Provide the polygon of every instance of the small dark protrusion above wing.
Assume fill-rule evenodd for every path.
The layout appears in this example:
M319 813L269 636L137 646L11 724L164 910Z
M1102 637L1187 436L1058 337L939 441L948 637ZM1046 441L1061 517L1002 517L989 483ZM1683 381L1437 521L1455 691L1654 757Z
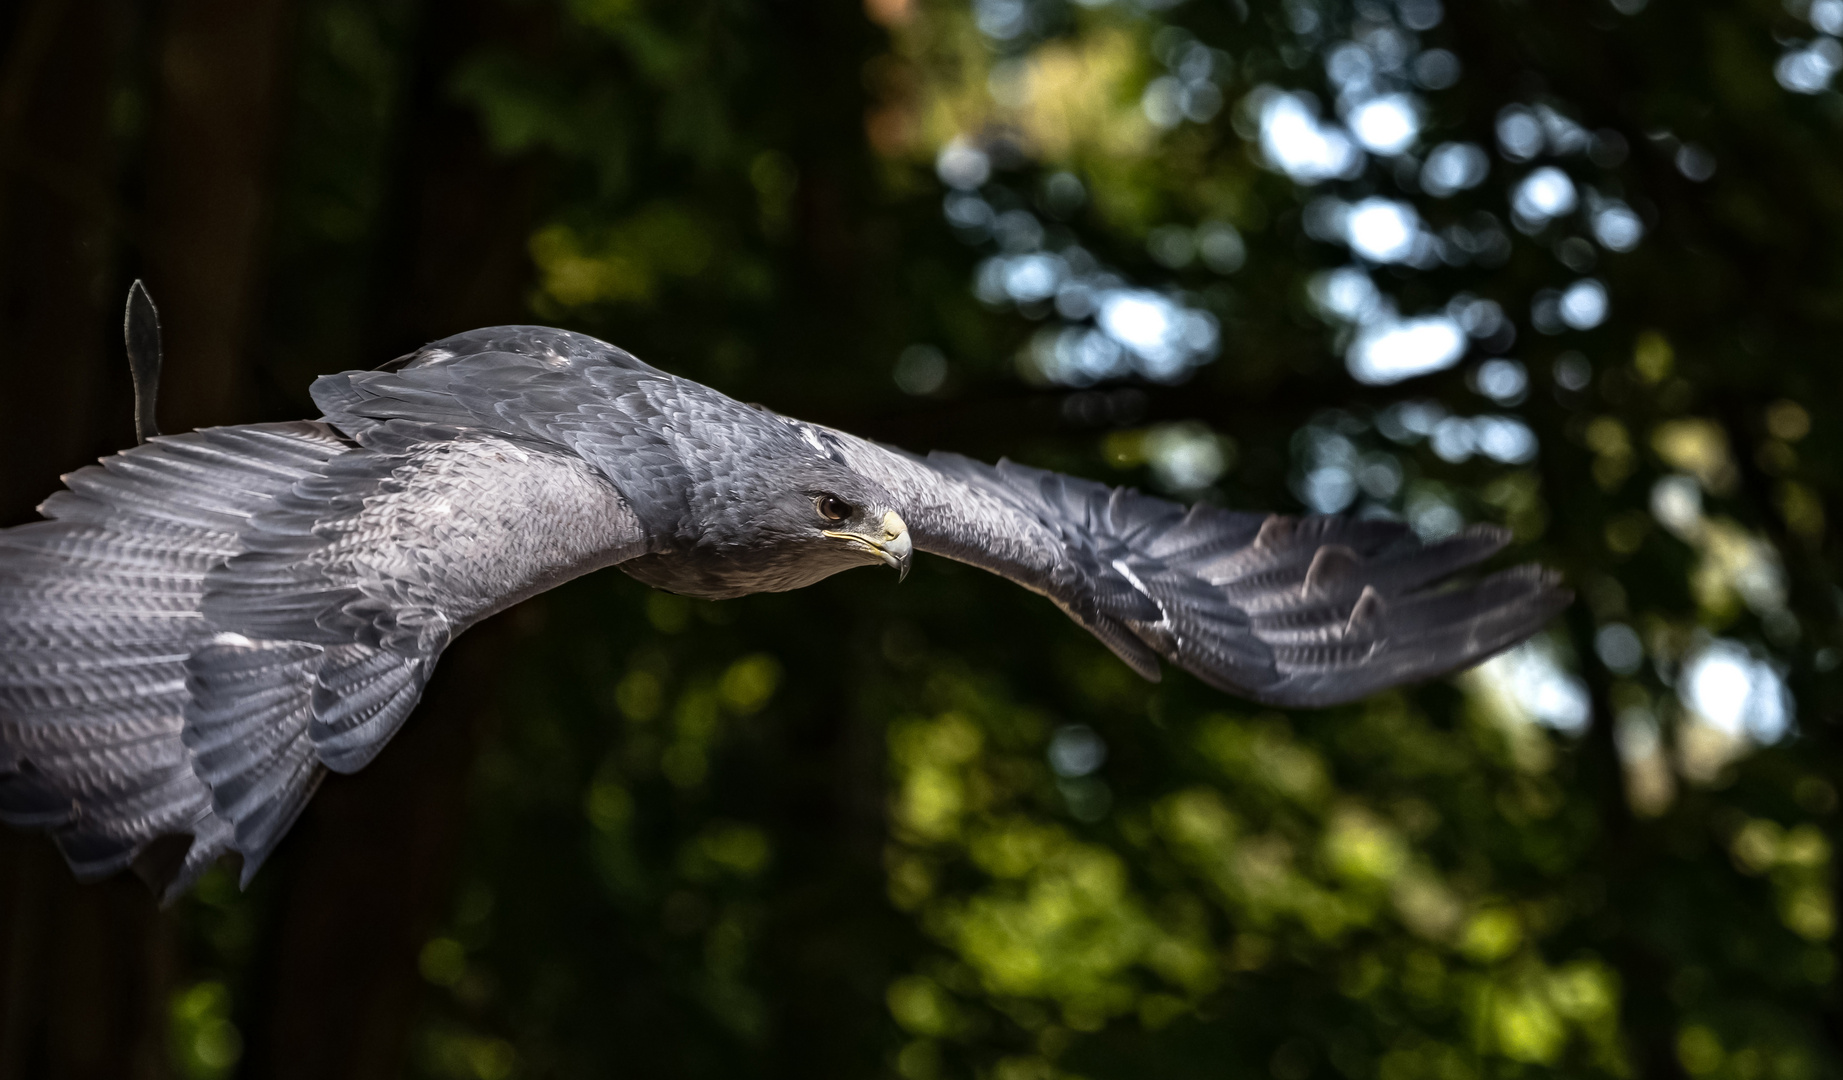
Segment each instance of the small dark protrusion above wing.
M135 393L135 419L137 443L144 443L159 434L155 413L163 354L160 322L157 309L142 281L137 278L129 290L124 317L124 337Z

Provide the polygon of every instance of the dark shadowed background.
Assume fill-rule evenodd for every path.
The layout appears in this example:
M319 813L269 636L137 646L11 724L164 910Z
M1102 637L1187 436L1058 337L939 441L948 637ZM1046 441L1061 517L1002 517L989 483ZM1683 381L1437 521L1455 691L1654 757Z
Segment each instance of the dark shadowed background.
M0 0L0 525L27 521L60 475L132 440L131 396L118 328L127 283L144 277L165 317L164 429L312 416L312 376L380 364L431 339L480 325L531 320L587 331L740 398L917 449L948 448L1240 507L1402 516L1429 537L1481 519L1511 526L1514 557L1562 569L1582 598L1546 635L1476 673L1329 711L1282 714L1221 697L1180 674L1146 685L1043 601L979 572L927 559L908 582L853 572L798 594L694 604L604 571L505 613L451 647L418 714L371 769L330 781L247 894L226 865L166 912L131 878L78 886L43 837L0 833L0 1077L12 1078L1125 1077L1398 1080L1557 1076L1803 1080L1843 1076L1836 926L1843 545L1827 523L1843 520L1843 0L906 0Z

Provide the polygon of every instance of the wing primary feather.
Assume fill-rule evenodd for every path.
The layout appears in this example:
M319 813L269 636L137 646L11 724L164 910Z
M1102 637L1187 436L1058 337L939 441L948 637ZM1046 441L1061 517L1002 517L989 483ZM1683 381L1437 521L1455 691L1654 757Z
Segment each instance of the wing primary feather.
M1572 598L1553 576L1532 566L1498 573L1466 587L1445 584L1503 548L1510 534L1499 526L1477 525L1445 539L1423 542L1402 522L1330 516L1259 515L1178 503L1001 460L993 466L939 451L923 459L832 431L848 463L898 494L918 547L993 571L1048 596L1138 672L1152 678L1160 656L1221 689L1275 705L1321 706L1351 700L1383 687L1430 678L1483 659L1535 632Z

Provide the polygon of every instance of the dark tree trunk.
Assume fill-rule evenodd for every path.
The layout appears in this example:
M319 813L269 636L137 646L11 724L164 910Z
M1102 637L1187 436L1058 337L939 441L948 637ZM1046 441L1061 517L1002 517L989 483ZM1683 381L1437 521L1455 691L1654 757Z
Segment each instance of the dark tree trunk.
M535 222L542 176L536 161L507 162L492 155L473 111L451 100L447 86L458 64L481 46L513 47L542 33L530 24L547 16L541 11L508 12L492 0L469 0L463 3L427 3L414 57L415 69L406 107L395 138L392 182L381 217L386 232L378 240L368 344L378 364L435 339L473 328L521 321L528 317L525 297L534 277L527 247Z
M382 1078L400 1076L421 990L417 955L443 911L465 822L464 789L490 715L510 624L503 615L463 635L441 660L422 703L393 744L359 775L332 778L308 808L287 845L279 915L258 982L268 996L251 1004L249 1057L242 1075L266 1078ZM536 167L497 160L487 147L472 116L442 93L456 63L484 41L505 39L491 4L426 7L418 63L398 138L392 193L381 218L390 231L379 237L367 362L376 364L447 333L521 317L531 272L524 249L533 224Z
M466 782L490 712L509 624L504 616L468 631L445 656L419 708L385 753L358 775L330 777L296 827L282 882L280 921L260 986L270 996L256 1003L251 1052L242 1075L272 1080L374 1080L399 1076L420 993L417 953L442 911L463 826Z
M295 13L293 0L179 0L168 7L154 73L157 90L148 177L145 277L161 310L166 348L159 413L163 431L178 431L250 419L243 412L251 368L248 351L264 291L264 250L272 193L272 161L284 117L286 46Z
M128 0L36 0L0 8L0 290L0 399L7 411L0 433L0 525L33 519L33 507L56 487L57 476L124 444L132 438L126 372L110 329L119 320L116 274L123 215L118 200L120 149L110 118L136 28L137 7ZM78 885L44 837L0 830L0 1077L115 1080L163 1074L166 989L171 977L172 927L137 881Z
M860 1076L874 1073L886 1050L889 940L905 933L884 902L884 718L829 708L788 720L776 798L780 820L795 823L781 873L800 882L770 913L763 958L769 985L799 988L772 1002L767 1076ZM793 244L767 348L783 354L776 361L793 369L803 356L890 357L900 345L890 340L901 275L895 260L894 222L879 212L880 196L863 124L869 104L860 72L879 47L876 31L856 6L777 2L763 8L777 55L790 59L779 101L788 114L775 118L789 136L787 148L798 173ZM829 414L845 405L834 390L801 410ZM845 675L836 691L845 700L866 700ZM841 671L862 671L867 664L846 664ZM798 62L819 55L826 62Z
M126 371L109 331L117 299L114 292L121 210L118 199L119 155L110 114L136 18L130 0L33 0L15 8L0 72L0 277L0 335L9 345L0 360L0 398L8 408L0 433L0 525L34 519L33 507L55 488L57 476L131 440Z
M45 838L6 830L0 838L0 929L0 973L0 1077L30 1077L36 1080L134 1080L165 1075L166 1004L174 969L175 927L171 917L158 911L147 889L129 876L89 885L78 884Z

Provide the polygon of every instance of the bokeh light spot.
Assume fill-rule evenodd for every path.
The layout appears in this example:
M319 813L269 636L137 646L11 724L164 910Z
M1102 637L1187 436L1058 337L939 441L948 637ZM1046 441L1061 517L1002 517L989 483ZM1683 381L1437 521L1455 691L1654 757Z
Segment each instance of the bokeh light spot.
M1348 369L1359 381L1374 384L1387 384L1451 367L1462 357L1467 347L1467 338L1461 327L1451 318L1441 315L1382 322L1368 326L1357 336L1346 356Z

